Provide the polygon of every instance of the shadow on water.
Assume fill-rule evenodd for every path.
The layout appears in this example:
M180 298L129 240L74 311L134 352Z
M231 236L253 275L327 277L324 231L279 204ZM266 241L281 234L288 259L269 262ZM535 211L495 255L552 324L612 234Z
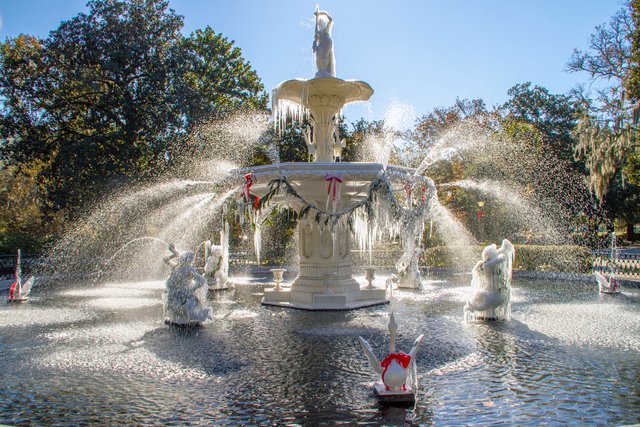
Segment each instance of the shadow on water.
M245 363L238 359L230 357L223 340L208 328L204 326L181 327L177 326L164 326L148 332L142 337L143 347L161 359L180 366L184 369L196 369L208 375L228 375L239 370Z

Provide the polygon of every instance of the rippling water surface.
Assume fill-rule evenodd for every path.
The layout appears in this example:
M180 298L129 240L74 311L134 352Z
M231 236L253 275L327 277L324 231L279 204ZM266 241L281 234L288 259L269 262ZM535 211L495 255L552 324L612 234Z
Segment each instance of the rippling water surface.
M160 425L309 425L347 423L370 425L620 425L640 422L640 291L628 288L619 296L598 295L594 284L516 280L513 292L513 320L499 323L464 323L462 309L470 289L464 281L447 280L427 281L422 291L395 291L393 304L345 312L311 312L260 306L262 283L245 280L236 289L210 294L215 319L196 329L172 329L162 323L161 282L111 283L96 287L81 284L35 289L28 305L0 304L0 424L23 425L149 424ZM380 407L370 388L375 379L357 342L358 335L365 337L381 357L388 350L387 316L392 307L399 325L398 349L408 351L419 333L426 335L417 359L421 386L415 408Z

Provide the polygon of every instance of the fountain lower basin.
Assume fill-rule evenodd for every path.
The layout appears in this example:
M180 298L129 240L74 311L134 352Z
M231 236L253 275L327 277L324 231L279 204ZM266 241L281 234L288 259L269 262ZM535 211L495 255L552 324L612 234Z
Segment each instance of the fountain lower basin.
M263 287L272 287L270 273L264 277L232 277L238 288L209 294L214 319L193 330L171 329L162 323L161 293L165 282L109 283L97 288L88 283L38 289L27 305L0 304L0 355L7 363L0 373L0 425L85 425L94 423L116 425L239 425L334 424L397 425L537 425L543 419L552 424L577 425L626 425L640 422L636 409L640 404L636 374L640 361L640 291L626 288L616 297L598 295L596 284L515 279L512 321L467 324L461 312L470 291L467 276L458 281L424 281L425 291L395 290L393 308L402 333L398 336L398 348L409 348L418 333L426 336L417 358L419 381L416 406L405 408L382 408L370 387L377 379L369 368L358 344L358 335L366 338L380 355L387 349L388 306L372 307L350 312L317 312L260 306ZM386 280L382 273L376 273L375 285Z
M291 195L289 191L282 191L268 196L271 203L292 208L297 211L308 205L316 208L298 223L299 260L299 274L288 289L265 291L263 304L311 310L346 310L388 303L386 289L362 287L352 276L351 243L351 231L346 223L338 219L364 202L370 197L371 182L385 174L390 178L392 191L400 191L408 180L417 181L431 188L433 184L426 178L415 177L412 169L397 167L387 167L378 163L348 163L334 162L316 163L285 163L255 167L243 172L252 173L251 193L261 198L269 195L272 181L284 178L296 195ZM324 212L324 219L316 216L318 211Z

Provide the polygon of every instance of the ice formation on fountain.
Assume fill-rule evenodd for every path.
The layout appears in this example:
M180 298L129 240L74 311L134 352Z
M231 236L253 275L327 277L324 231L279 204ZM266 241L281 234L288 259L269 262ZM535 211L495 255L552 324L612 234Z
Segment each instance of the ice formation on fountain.
M396 335L398 326L392 311L390 318L388 327L390 334L389 354L381 361L377 359L369 343L363 337L358 337L361 345L373 370L380 376L381 383L374 384L374 391L379 398L384 401L407 402L411 402L415 400L415 393L417 386L417 375L415 361L415 356L420 345L424 337L422 334L416 339L409 353L397 352L395 347Z
M482 253L482 259L472 269L472 287L474 294L464 307L464 315L466 320L509 320L511 312L511 292L512 270L515 253L514 247L509 240L504 239L499 250L494 243L485 247Z
M194 253L190 251L179 253L172 244L168 246L172 254L164 258L164 262L172 267L171 273L166 282L166 289L162 296L165 314L165 323L184 326L200 324L211 318L210 308L205 305L207 289L207 279L198 273L193 265Z

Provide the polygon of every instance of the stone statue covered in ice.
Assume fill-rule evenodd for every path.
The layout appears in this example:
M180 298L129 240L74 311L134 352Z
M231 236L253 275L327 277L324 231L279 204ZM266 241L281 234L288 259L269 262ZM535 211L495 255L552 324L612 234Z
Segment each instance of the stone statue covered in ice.
M314 14L316 18L315 37L314 42L312 47L316 57L317 72L315 77L336 77L335 62L331 32L333 23L332 18L328 12L316 10Z
M397 273L397 282L399 288L408 288L419 289L421 286L421 274L419 268L419 261L421 254L422 256L423 249L419 247L415 247L411 252L405 253L395 265Z
M210 290L221 290L227 288L228 276L226 269L228 265L225 259L224 249L222 245L214 245L211 241L207 241L205 246L206 248L206 261L204 269L206 279Z
M498 249L494 243L485 247L482 253L482 259L472 269L472 287L474 294L464 307L465 320L509 320L511 312L510 300L511 294L512 268L515 255L515 247L505 238Z
M194 253L190 251L179 253L172 244L168 247L172 254L164 258L164 262L171 266L172 270L166 282L166 288L163 294L163 300L165 315L165 323L180 325L195 325L200 324L211 318L210 308L205 305L207 290L207 279L198 273L193 265Z

